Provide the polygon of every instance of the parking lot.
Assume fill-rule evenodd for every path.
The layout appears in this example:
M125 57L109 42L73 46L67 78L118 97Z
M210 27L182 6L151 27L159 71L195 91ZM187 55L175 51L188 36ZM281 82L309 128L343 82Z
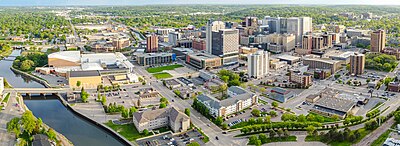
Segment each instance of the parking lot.
M196 142L200 144L201 145L205 145L205 144L202 140L202 138L205 138L196 130L190 130L182 134L176 135L171 134L173 133L168 133L159 135L136 141L138 145L143 146L156 146L163 145L161 146L169 145L180 146L184 146L192 142Z

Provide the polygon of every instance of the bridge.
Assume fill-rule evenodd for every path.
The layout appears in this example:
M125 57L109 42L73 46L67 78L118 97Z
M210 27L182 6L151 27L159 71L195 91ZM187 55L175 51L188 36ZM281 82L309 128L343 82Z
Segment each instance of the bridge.
M9 89L4 89L4 92L18 92L18 93L30 95L31 94L39 94L43 95L50 94L59 94L64 93L71 92L73 91L69 88L7 88Z

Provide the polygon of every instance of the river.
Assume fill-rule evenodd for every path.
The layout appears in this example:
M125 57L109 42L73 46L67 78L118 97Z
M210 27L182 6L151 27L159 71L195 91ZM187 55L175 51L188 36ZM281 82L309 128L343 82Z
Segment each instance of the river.
M85 120L74 114L65 107L58 99L53 98L49 98L46 100L24 100L24 102L28 108L32 111L35 116L42 119L44 123L45 123L57 131L65 136L76 146L117 146L124 145L109 133L105 131L93 124ZM12 60L16 57L9 57L4 60L0 60L0 76L4 77L13 87L18 88L44 88L44 86L34 81L24 77L15 73L9 69L12 65ZM20 56L20 50L14 50L10 56Z

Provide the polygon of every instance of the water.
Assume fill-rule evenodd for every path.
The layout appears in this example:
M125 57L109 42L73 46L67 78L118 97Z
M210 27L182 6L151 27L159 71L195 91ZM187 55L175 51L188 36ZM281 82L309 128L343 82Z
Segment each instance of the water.
M41 117L44 123L45 123L68 138L76 146L115 146L122 145L119 141L115 139L110 135L101 129L98 128L94 125L85 121L79 117L75 116L73 113L66 109L60 101L56 99L51 99L49 100L24 100L27 107L33 112L36 117Z
M54 99L42 100L24 100L24 102L27 106L33 113L37 117L42 119L44 123L45 123L57 131L65 136L76 146L119 146L124 144L121 143L111 135L94 125L79 117L75 115L70 111L58 100L53 98ZM12 65L12 61L7 60L14 60L16 57L9 57L4 60L0 60L0 76L5 77L8 82L15 88L44 88L44 86L32 80L27 79L22 76L15 73L9 69ZM14 50L11 56L20 56L20 50Z

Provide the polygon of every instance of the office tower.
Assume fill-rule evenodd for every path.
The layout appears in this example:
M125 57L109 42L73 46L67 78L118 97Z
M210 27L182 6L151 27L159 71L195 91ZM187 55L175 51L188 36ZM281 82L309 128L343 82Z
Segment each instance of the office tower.
M177 46L177 43L180 38L181 40L181 34L179 32L175 32L176 31L172 32L169 32L168 37L168 43L174 46Z
M146 39L147 44L146 51L148 53L157 52L158 50L158 36L155 34L150 34L152 35L148 35Z
M333 46L332 35L328 34L324 34L322 35L323 41L323 46L326 47L331 48Z
M354 53L356 54L350 56L350 74L353 75L359 75L363 74L365 65L365 56L362 54L358 54Z
M207 52L211 54L212 52L212 38L213 32L217 31L221 29L225 29L225 23L221 21L216 21L212 22L212 20L208 20L210 21L207 21L206 28L206 44Z
M258 25L258 18L256 17L247 17L243 18L242 26L245 27L257 27Z
M301 43L302 41L302 36L307 34L308 33L312 32L312 18L308 17L298 17L284 18L276 17L278 18L266 16L263 21L263 25L268 25L268 31L271 33L282 33L280 34L286 33L290 33L295 35L296 37L296 43Z
M382 52L385 46L386 42L386 34L384 30L380 30L373 32L371 35L371 40L370 45L371 43L371 52Z
M238 62L239 42L239 31L236 29L221 29L218 31L212 32L212 45L211 54L218 56L222 58L223 58L223 65L227 65L236 63Z
M269 68L269 55L268 51L257 51L256 53L250 54L248 56L248 73L249 77L254 78L260 78L266 75L267 75Z

